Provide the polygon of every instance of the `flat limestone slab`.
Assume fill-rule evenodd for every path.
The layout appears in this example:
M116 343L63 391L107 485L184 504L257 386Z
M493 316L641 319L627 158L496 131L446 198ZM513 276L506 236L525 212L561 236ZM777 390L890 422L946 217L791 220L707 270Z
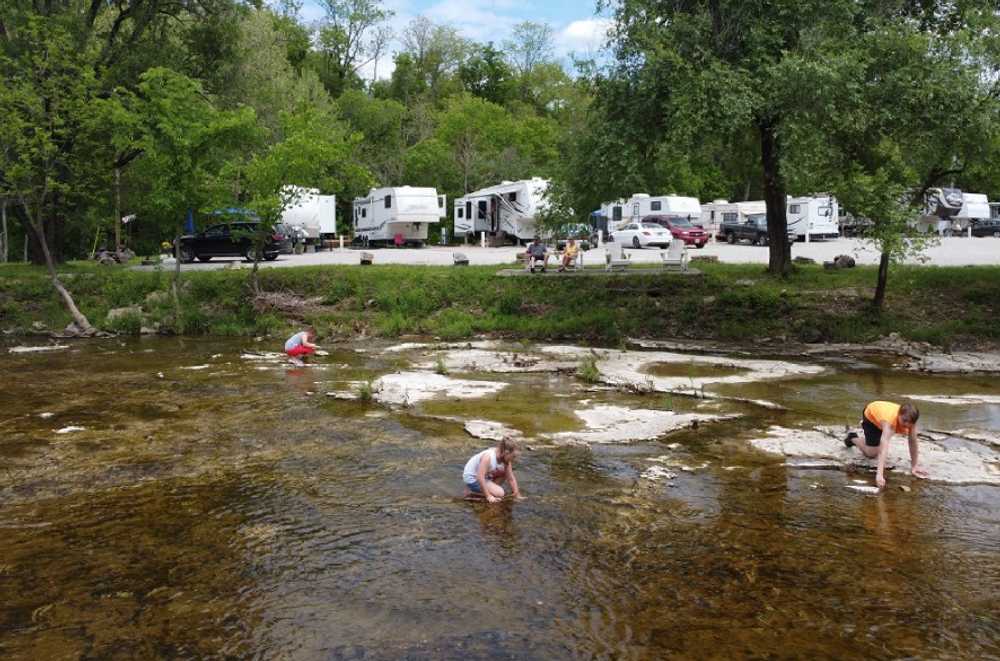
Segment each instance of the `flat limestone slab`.
M788 466L803 468L874 469L876 462L863 457L856 448L847 448L834 434L833 430L813 429L796 429L774 426L768 430L767 435L750 441L752 446L764 452L786 457ZM982 453L957 445L949 445L921 439L919 447L921 463L929 473L931 481L952 484L987 484L1000 486L1000 455L986 447ZM896 473L909 473L908 445L904 439L894 439L890 444L887 467L893 467Z
M474 399L495 394L508 385L502 382L464 380L428 372L400 372L382 376L373 383L374 399L380 403L391 405L410 405L437 397L446 397L454 399Z
M968 406L980 404L995 404L1000 405L1000 395L916 395L910 394L903 397L907 399L959 406Z
M448 371L506 373L538 373L576 370L577 360L562 359L536 352L502 351L470 348L449 350L439 354L438 358L418 364L417 367L423 369L435 369L438 365L438 359Z
M585 423L585 429L547 434L542 437L557 443L584 443L589 444L622 443L655 439L667 433L691 427L704 422L711 422L723 419L728 416L706 414L676 413L670 411L629 408L611 405L599 405L575 413Z
M20 346L10 348L9 353L14 354L44 352L63 350L68 349L70 345L60 345Z
M953 353L928 353L909 363L907 369L936 373L993 373L1000 372L1000 353L955 352Z
M487 440L500 441L505 437L510 436L519 440L523 439L523 435L520 431L495 421L477 419L465 421L464 426L465 431L470 435L476 438Z

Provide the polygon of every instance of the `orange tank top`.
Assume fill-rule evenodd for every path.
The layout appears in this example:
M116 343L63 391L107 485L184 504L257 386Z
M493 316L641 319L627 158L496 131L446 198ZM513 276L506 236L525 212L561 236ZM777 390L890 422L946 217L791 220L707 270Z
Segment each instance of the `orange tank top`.
M889 422L896 433L901 434L905 434L909 432L909 426L902 424L899 418L900 405L895 403L884 401L875 401L868 404L864 410L864 417L880 428L885 422Z

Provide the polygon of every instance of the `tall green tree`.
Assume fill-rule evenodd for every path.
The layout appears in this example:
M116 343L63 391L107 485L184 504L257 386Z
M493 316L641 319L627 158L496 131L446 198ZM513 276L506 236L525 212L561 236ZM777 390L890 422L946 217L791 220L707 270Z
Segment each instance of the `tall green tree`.
M921 252L929 237L915 233L913 220L921 213L928 188L945 185L963 176L971 164L996 162L1000 137L1000 107L994 84L997 62L993 36L998 25L992 2L928 3L901 14L896 6L886 2L854 16L855 31L849 37L817 44L824 54L820 62L789 63L789 70L825 100L807 108L805 120L791 127L789 139L796 147L789 162L801 188L815 189L825 186L834 191L845 208L872 221L868 237L881 254L873 305L879 311L885 303L890 265L907 256Z

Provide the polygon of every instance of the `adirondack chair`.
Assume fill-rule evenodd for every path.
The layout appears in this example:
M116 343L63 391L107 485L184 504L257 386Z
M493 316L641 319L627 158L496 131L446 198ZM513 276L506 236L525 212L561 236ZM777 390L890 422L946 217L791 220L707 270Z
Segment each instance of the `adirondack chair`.
M625 270L629 264L629 255L624 250L624 246L617 242L607 243L605 248L606 252L606 270L610 271L617 270Z
M688 256L686 246L684 242L675 239L671 241L668 251L660 251L663 268L669 270L673 270L686 271L688 267Z

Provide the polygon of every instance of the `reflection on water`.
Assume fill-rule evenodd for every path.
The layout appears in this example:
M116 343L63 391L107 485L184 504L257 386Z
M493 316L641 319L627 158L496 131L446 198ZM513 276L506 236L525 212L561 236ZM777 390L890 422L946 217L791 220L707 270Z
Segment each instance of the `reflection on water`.
M526 450L518 476L528 499L493 507L461 501L459 478L465 459L486 444L465 435L458 423L436 416L490 417L534 433L574 425L581 399L654 407L695 407L697 402L589 391L568 377L522 375L496 400L448 402L372 418L370 405L326 399L332 383L370 378L395 366L369 353L337 351L318 367L294 369L239 360L239 346L205 339L83 344L62 354L0 356L0 596L0 656L17 659L94 657L417 658L907 657L988 658L1000 646L1000 532L997 489L910 482L912 493L891 489L876 499L846 491L844 473L788 470L735 440L749 427L800 421L839 422L870 398L898 393L998 393L991 380L901 375L890 371L855 371L725 390L782 402L791 413L752 411L738 422L679 433L673 451L662 443ZM927 404L923 416L941 426L1000 428L999 409ZM638 480L649 459L666 453L697 469L665 484ZM70 424L86 430L63 435L52 432Z

